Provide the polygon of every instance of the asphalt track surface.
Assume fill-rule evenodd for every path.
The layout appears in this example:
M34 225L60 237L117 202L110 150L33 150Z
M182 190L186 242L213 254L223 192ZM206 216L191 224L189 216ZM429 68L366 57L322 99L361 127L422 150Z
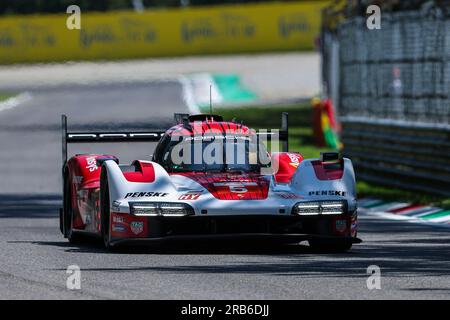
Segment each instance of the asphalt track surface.
M0 299L7 299L216 299L437 299L450 299L450 230L395 221L388 221L360 213L360 237L365 241L346 254L323 254L312 252L306 244L283 247L250 247L230 248L226 246L186 248L140 249L114 253L107 252L96 242L80 245L71 245L59 234L57 214L61 201L61 158L60 113L69 115L69 127L73 129L144 129L150 121L153 127L165 127L171 123L173 113L186 111L179 83L166 82L129 85L114 85L63 87L31 91L33 99L13 109L0 112ZM117 154L124 163L137 158L147 158L154 146L148 144L118 145L103 145L79 146L70 153L102 151ZM81 290L70 291L66 288L67 266L76 264L81 268ZM367 290L367 268L370 264L381 267L381 290Z

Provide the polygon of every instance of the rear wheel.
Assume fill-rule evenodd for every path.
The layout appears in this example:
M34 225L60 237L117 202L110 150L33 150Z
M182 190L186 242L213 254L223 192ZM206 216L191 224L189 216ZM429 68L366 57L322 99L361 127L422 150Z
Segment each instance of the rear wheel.
M346 252L351 249L352 245L352 242L348 240L329 240L315 239L313 240L309 240L308 242L310 246L313 250L325 253L342 253Z
M107 249L111 249L110 234L110 203L109 188L106 168L102 168L100 184L100 196L101 218L101 226L102 236L104 244Z
M74 214L72 204L72 185L68 176L66 176L64 180L65 184L64 191L64 208L63 212L64 216L64 225L65 235L70 243L75 244L82 242L82 237L73 230L73 226Z

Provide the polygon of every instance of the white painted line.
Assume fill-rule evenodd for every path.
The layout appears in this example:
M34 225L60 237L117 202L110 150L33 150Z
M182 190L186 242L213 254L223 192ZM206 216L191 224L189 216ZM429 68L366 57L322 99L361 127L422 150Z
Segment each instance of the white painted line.
M29 92L25 92L13 97L12 97L2 102L0 102L0 112L3 111L14 108L23 103L27 101L31 100L32 96Z
M200 113L199 106L208 106L210 102L210 85L211 87L211 100L213 108L218 105L223 104L223 97L219 89L212 76L208 73L199 73L201 74L185 75L179 76L179 80L182 85L183 89L183 99L188 107L190 114L196 114Z
M402 220L404 221L419 220L412 217L404 216L396 214L386 212L382 211L377 211L367 210L366 212L371 215L375 215L381 217L392 220Z
M192 87L191 81L185 76L180 76L179 78L179 82L181 83L183 91L183 99L188 108L190 114L196 114L200 113L198 106L195 101L194 95L194 91Z
M425 210L423 210L419 212L409 213L405 215L410 216L412 216L417 218L431 214L436 213L442 211L442 209L440 208L430 207Z
M381 204L383 205L373 207L372 209L375 211L380 211L378 212L385 211L394 210L406 207L410 204L409 203L397 202L390 202L392 203Z
M450 222L450 215L446 215L448 216L439 217L439 218L426 219L426 221L436 223L443 223Z

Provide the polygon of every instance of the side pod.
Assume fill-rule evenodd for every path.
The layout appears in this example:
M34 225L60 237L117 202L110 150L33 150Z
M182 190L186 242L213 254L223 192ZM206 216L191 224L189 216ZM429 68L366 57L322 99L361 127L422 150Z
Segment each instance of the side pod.
M351 160L343 157L341 166L337 168L335 167L329 168L320 160L303 160L298 167L291 181L291 187L297 191L303 196L316 198L327 197L345 198L349 201L349 205L354 205L356 208L356 189L355 174Z
M108 183L111 203L116 200L120 200L125 198L128 193L145 192L156 190L159 191L165 191L168 189L174 192L175 188L167 172L157 163L149 161L145 163L152 164L154 170L155 178L153 182L139 182L128 180L124 173L116 162L112 160L107 160L103 162L102 170L107 170Z

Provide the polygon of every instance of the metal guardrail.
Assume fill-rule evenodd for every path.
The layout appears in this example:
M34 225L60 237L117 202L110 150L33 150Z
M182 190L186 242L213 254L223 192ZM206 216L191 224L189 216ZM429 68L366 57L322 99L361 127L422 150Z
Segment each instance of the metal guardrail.
M369 181L396 186L408 189L433 193L450 197L450 129L437 128L412 125L379 122L377 123L360 120L342 118L343 127L344 155L351 158L357 170L357 177Z

